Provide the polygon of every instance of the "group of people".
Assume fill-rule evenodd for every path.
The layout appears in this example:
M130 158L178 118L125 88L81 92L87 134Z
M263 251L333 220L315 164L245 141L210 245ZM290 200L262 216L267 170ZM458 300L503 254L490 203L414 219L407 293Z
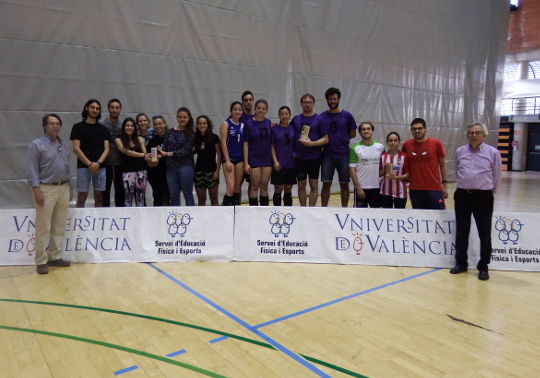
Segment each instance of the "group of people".
M252 92L245 90L240 100L230 104L230 116L219 126L219 136L214 133L212 122L208 116L202 115L194 119L189 108L181 107L176 112L177 126L169 129L165 118L159 114L150 119L144 112L120 121L122 105L119 99L111 99L107 105L109 116L101 121L101 103L95 99L88 100L82 110L82 121L73 126L70 137L73 151L77 157L77 207L84 207L91 183L94 190L95 207L110 206L110 192L114 183L116 206L147 206L145 197L147 182L152 186L154 206L179 206L181 193L187 206L194 206L193 185L196 190L199 205L205 205L208 193L211 205L218 205L218 187L221 168L227 185L222 205L239 205L241 201L241 187L244 180L248 182L249 205L269 206L269 183L274 184L273 205L292 206L292 186L298 184L298 198L301 206L315 206L318 198L319 173L322 181L321 198L322 206L328 205L333 178L336 170L341 190L341 206L346 207L349 201L349 180L354 184L354 207L406 208L408 186L412 207L416 209L444 209L447 196L447 173L444 147L439 140L427 137L427 124L419 117L411 122L412 139L405 141L400 151L401 136L394 131L385 136L388 149L373 139L375 127L371 122L361 122L358 128L352 113L340 108L341 91L336 88L328 88L325 93L328 109L319 115L314 111L315 97L307 92L299 100L303 112L291 118L289 106L279 107L279 123L274 124L267 118L268 104L264 99L255 100ZM28 179L36 206L36 261L39 273L47 273L47 265L66 266L70 264L60 258L59 246L63 235L63 223L72 191L71 176L69 170L69 147L58 136L62 122L57 114L46 114L42 121L44 135L30 144L28 151ZM488 130L484 125L476 123L467 127L468 144L458 149L456 159L457 188L455 198L457 240L456 265L450 273L459 273L467 270L467 250L471 213L476 220L481 242L480 279L486 279L491 252L491 217L493 209L493 195L501 180L500 153L483 142ZM358 129L361 141L349 146Z

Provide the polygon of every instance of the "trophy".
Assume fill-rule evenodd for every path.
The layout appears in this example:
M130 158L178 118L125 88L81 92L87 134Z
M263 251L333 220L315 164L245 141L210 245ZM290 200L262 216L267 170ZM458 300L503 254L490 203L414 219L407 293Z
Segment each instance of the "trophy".
M152 147L151 150L151 162L156 163L158 162L158 156L157 147Z
M310 129L310 125L304 124L302 127L301 131L300 140L309 140L309 137L308 137Z

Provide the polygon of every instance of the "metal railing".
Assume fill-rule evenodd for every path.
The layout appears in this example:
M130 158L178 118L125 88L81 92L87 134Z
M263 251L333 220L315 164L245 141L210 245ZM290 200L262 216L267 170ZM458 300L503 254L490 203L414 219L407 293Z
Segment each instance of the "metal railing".
M501 101L501 116L522 115L540 115L540 95L535 97L516 98L510 99L505 99Z

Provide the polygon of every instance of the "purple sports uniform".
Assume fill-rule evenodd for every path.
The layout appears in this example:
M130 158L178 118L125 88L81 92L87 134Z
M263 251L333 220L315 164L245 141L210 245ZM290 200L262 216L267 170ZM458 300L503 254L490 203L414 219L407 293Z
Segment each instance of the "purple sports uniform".
M292 118L291 123L295 132L295 148L294 157L297 159L308 160L321 158L322 152L322 146L314 147L306 147L298 141L301 135L302 127L304 125L309 125L310 128L308 136L311 141L315 141L323 137L328 134L326 124L321 117L317 114L310 116L304 116L302 113Z
M350 132L356 130L356 123L354 118L351 113L345 110L342 110L338 113L331 113L327 110L321 114L321 118L325 121L328 133L329 140L328 144L324 146L324 152L325 156L329 156L334 158L343 157L347 157L349 153L349 144L350 140L349 136Z
M294 151L295 133L293 127L290 125L283 127L278 125L271 128L272 143L275 149L277 159L280 164L282 168L293 168L295 167L293 155Z
M244 142L248 143L249 150L248 155L248 162L251 167L271 167L273 166L271 154L271 122L268 118L261 121L257 121L253 119L248 120L244 129Z

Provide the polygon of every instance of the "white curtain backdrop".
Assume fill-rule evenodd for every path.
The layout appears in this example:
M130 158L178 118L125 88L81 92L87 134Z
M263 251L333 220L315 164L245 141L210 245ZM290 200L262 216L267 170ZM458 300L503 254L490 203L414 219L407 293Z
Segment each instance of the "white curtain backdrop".
M499 127L496 111L500 97L509 8L507 0L213 0L95 0L0 0L0 157L0 208L32 207L30 193L25 180L25 153L28 143L42 133L40 118L46 112L57 112L64 118L62 137L68 139L71 126L79 121L83 103L90 98L99 98L104 108L109 98L117 97L123 101L123 116L144 112L150 115L165 114L170 126L175 126L175 111L180 106L188 106L195 115L208 114L216 130L228 113L229 104L247 88L270 103L269 117L276 119L278 106L289 105L295 114L300 111L299 98L305 91L316 95L316 112L325 111L324 90L332 85L342 89L342 107L352 112L357 121L370 120L376 124L376 139L382 139L392 129L408 139L410 121L417 116L427 119L429 135L443 140L448 156L448 164L453 172L454 148L465 142L462 126L475 121L486 122L492 131ZM495 143L496 133L491 133L489 142Z

